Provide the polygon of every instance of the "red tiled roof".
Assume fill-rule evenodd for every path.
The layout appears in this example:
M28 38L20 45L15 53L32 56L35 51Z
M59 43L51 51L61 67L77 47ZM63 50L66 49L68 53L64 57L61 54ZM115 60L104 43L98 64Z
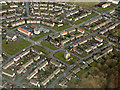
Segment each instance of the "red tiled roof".
M62 34L66 34L68 32L66 31L64 32L60 33Z
M99 40L103 40L102 39L96 36L95 38Z
M78 29L78 30L83 32L83 30L79 28Z
M18 29L26 33L28 33L30 32L20 27L18 27Z

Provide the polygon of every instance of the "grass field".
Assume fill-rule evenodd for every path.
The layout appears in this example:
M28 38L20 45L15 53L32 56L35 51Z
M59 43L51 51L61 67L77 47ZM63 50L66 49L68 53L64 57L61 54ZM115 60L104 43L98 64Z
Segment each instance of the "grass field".
M14 43L6 44L6 40L2 40L2 48L7 54L12 55L16 54L18 52L31 44L31 43L25 40L21 40L20 42L16 43Z
M68 61L67 62L64 58L64 51L60 51L56 53L55 52L54 56L59 59L69 64L73 64L75 62L79 60L79 59L72 55L71 54L71 58L74 58L72 60Z
M74 2L76 1L72 2L72 4L75 4L80 6L83 7L89 8L95 5L99 4L99 2Z
M56 27L50 27L56 30L57 31L61 31L71 27L70 25L65 25L61 27L54 26Z
M73 21L72 24L74 24L78 25L78 24L90 19L93 17L99 15L96 13L92 13L92 14L84 18L77 21Z
M46 41L44 40L45 41L41 42L42 45L47 47L53 50L57 50L57 48L51 45Z
M106 8L98 7L95 8L98 12L103 13L115 7L116 7L116 5L112 5Z
M51 33L53 32L51 31L48 33L43 33L43 32L39 35L32 38L31 40L36 41L38 41L40 37L41 38L45 36L50 34Z
M50 54L50 51L49 51L44 48L37 45L34 45L36 46L32 46L35 48L41 51L42 51L47 54Z

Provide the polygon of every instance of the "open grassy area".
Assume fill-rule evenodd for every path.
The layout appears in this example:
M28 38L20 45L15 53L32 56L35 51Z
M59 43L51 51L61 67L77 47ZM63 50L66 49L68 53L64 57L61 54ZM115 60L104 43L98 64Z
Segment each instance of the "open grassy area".
M89 8L95 5L99 4L99 2L72 2L72 4L75 4L80 6L83 7Z
M51 27L57 31L61 31L71 27L71 26L66 24L66 25L60 27L54 26L56 27Z
M45 41L41 42L42 45L47 47L53 50L57 50L57 48L56 47L51 45L46 41L44 40Z
M51 31L48 33L43 33L43 32L39 35L32 38L31 40L38 41L39 39L40 38L41 38L45 36L50 34L51 33L53 32Z
M72 60L68 61L65 60L64 55L64 51L60 51L56 53L55 52L54 56L59 59L69 64L73 64L75 62L79 60L78 58L72 55L71 54L71 58L74 58Z
M2 10L10 8L9 7L9 5L2 5Z
M82 19L79 19L78 21L74 21L71 23L78 25L78 24L90 19L93 17L99 15L96 13L92 13L92 14Z
M98 11L98 12L103 13L117 6L118 5L112 5L110 6L105 8L99 7L94 8Z
M41 51L42 51L47 54L50 54L50 51L49 51L44 48L37 45L34 45L36 46L32 46L35 48Z
M6 40L2 40L2 48L7 54L12 55L16 54L18 52L31 44L31 43L25 40L21 40L21 41L17 43L12 43L8 44L7 45Z

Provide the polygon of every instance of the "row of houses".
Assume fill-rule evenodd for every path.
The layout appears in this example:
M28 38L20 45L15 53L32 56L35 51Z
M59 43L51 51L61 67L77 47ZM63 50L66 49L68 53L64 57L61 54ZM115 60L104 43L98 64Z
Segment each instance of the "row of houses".
M107 54L113 51L113 48L112 47L108 47L108 48L102 51L101 53L94 56L94 59L97 60L101 58Z
M105 29L100 32L101 35L102 33L102 35L109 31L113 29L117 26L120 25L120 22L116 22L116 23Z
M47 76L49 77L45 79L42 83L43 87L44 86L51 80L56 76L54 75L56 75L60 72L60 68L58 68L49 76Z
M45 68L47 64L48 66L48 61L44 61L44 62L40 64L41 65L34 70L34 71L29 74L29 76L27 76L28 81L29 80L33 78L38 72L38 70L40 70L44 68L44 66Z

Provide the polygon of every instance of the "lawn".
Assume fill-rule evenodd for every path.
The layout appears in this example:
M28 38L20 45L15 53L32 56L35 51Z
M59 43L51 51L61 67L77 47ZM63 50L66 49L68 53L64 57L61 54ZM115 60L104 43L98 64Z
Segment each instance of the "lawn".
M73 64L75 62L79 60L79 59L72 55L71 54L71 58L74 58L72 60L68 61L67 62L64 58L64 51L60 51L56 53L55 52L54 57L55 57L69 64Z
M41 42L42 45L47 47L53 50L57 50L57 48L56 47L51 45L46 41L44 40L45 41Z
M73 2L73 3L82 7L90 8L91 7L95 5L99 4L99 2Z
M106 8L98 7L95 8L98 12L103 13L115 7L116 7L116 5L112 5Z
M34 45L36 46L32 46L35 48L41 51L42 51L47 54L50 54L50 51L49 51L44 48L37 45Z
M50 34L51 33L53 32L51 31L48 33L43 33L43 32L39 35L32 38L31 40L36 41L40 40L38 39L40 38Z
M31 44L31 43L25 40L21 40L20 42L16 43L14 43L6 44L6 40L2 40L2 48L7 54L12 55L13 55L20 51Z
M77 25L81 23L90 19L93 17L97 16L99 14L95 13L92 13L92 14L82 19L80 19L77 21L73 21L72 23Z
M56 30L57 31L61 31L69 28L73 26L71 26L66 24L66 25L60 27L54 26L56 27L50 27Z
M9 7L9 5L2 5L2 10L10 8Z

